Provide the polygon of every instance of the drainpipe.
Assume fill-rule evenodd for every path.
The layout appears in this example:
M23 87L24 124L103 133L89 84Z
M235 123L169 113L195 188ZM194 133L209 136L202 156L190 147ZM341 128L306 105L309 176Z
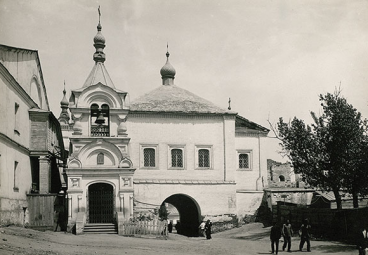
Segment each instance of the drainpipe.
M226 181L226 142L225 133L226 135L225 126L225 116L223 116L223 138L224 154L224 181Z
M258 145L259 167L259 176L256 182L256 190L258 191L262 189L263 188L262 181L261 164L261 150L260 137L260 133L258 133Z

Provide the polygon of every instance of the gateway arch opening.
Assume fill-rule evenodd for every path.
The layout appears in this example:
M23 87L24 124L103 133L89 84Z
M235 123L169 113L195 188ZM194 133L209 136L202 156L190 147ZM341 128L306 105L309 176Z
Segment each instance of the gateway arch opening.
M200 208L196 201L192 198L186 195L182 194L175 194L165 199L162 204L168 203L174 206L177 210L179 214L179 218L180 226L179 230L177 229L178 234L181 234L190 237L198 237L198 227L200 223L201 219L201 215ZM169 217L170 219L170 214Z

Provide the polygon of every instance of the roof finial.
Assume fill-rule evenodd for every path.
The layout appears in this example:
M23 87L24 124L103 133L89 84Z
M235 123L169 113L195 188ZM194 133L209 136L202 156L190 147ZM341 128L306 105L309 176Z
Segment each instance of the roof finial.
M99 20L99 25L100 23L100 16L101 18L100 5L98 8Z
M65 79L64 82L64 88L63 93L65 94L66 93L65 86Z
M229 103L228 110L231 110L231 104L230 106L231 102L231 98L229 98L228 105Z
M167 60L169 58L170 54L168 51L168 41L167 43L167 54L166 52Z
M93 58L97 64L97 62L102 62L102 64L105 60L106 59L103 50L105 46L105 39L101 32L102 28L101 24L100 23L100 19L101 15L100 6L98 7L99 21L97 28L97 34L94 38L94 47L96 48L96 52L94 54Z

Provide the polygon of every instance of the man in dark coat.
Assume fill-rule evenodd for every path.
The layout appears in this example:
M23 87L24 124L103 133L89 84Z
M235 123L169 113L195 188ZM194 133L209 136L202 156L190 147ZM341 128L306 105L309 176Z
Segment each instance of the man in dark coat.
M365 227L359 231L359 235L357 237L358 247L359 251L359 255L366 255L365 249L368 248L368 232L366 227Z
M305 241L307 244L307 251L309 252L311 251L310 236L310 231L311 227L309 224L309 223L308 219L305 219L299 231L300 235L301 238L299 247L299 251L302 251Z
M272 254L274 253L278 254L279 240L281 237L281 229L277 221L271 229L270 237L271 241L271 244Z
M206 239L210 239L212 238L211 235L211 231L212 223L209 219L206 221L205 228Z

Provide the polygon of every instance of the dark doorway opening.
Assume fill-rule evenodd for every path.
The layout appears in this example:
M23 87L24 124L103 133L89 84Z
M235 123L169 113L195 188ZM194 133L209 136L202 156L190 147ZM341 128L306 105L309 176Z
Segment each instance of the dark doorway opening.
M172 205L176 208L179 213L179 229L176 229L178 234L184 235L190 237L198 237L198 227L200 223L201 214L199 206L194 199L186 195L182 194L176 194L171 196L164 200L163 204L168 203Z
M89 186L88 191L89 213L89 223L114 223L114 203L113 188L110 184L100 183L96 183L98 184L93 184Z

